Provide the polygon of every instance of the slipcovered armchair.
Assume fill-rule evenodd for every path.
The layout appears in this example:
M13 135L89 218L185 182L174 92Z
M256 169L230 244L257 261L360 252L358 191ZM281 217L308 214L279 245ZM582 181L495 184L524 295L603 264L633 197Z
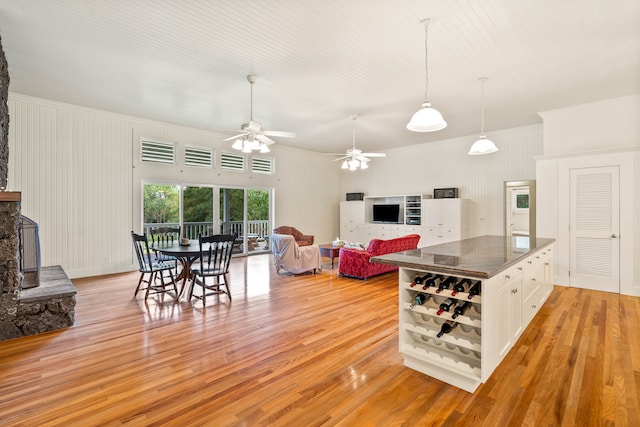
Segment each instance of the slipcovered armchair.
M295 228L290 226L281 226L274 229L273 233L277 234L288 235L292 235L298 245L298 246L302 246L313 245L314 241L314 236L310 235L305 235L301 232Z
M314 274L322 269L322 261L318 245L299 246L292 235L279 234L275 233L270 238L275 267L278 274L281 268L293 274L298 274L310 271Z

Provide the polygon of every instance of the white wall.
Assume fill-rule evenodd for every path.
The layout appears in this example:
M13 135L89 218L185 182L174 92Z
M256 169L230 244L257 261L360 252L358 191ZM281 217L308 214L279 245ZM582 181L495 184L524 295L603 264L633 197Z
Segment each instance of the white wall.
M538 195L537 204L538 211L537 220L538 234L557 239L555 278L554 283L565 285L570 284L569 271L570 256L569 247L569 231L568 177L570 168L619 165L620 172L620 290L623 294L640 295L640 226L637 219L640 215L640 101L640 94L539 113L544 119L544 155L537 158L536 170Z
M141 136L178 142L178 153L182 153L184 144L214 147L217 154L230 147L220 134L25 96L11 93L9 99L10 120L8 189L22 192L22 213L39 223L43 265L61 265L72 278L132 270L136 268L129 231L141 229L140 183L143 178L195 184L217 184L275 188L275 225L292 224L308 234L314 234L319 242L331 241L338 226L339 184L340 176L330 158L317 153L274 144L271 154L275 161L275 175L269 175L189 168L178 165L140 166L138 142Z
M344 200L346 192L364 192L367 196L408 194L433 194L433 188L459 187L459 197L472 200L470 230L472 236L489 234L504 235L504 181L535 180L535 157L542 153L542 125L527 126L491 132L486 135L499 147L499 152L487 155L473 156L466 154L478 135L449 139L394 149L386 150L387 157L371 160L369 169L354 171L342 171L341 200Z

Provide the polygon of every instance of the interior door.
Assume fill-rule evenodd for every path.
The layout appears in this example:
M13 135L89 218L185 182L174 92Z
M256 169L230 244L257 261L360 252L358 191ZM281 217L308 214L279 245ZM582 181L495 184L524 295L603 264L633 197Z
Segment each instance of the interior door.
M570 169L570 286L619 293L620 289L619 200L619 166Z

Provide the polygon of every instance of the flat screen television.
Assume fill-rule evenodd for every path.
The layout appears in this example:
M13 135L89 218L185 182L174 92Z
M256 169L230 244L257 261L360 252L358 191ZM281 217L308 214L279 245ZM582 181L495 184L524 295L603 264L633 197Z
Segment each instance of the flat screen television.
M373 222L386 223L400 223L400 205L396 204L373 204Z

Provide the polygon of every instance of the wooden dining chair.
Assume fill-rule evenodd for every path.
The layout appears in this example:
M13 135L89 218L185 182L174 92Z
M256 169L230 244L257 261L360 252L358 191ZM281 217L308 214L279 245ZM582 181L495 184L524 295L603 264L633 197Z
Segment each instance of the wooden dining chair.
M179 242L180 236L180 226L176 227L158 227L150 229L151 240L154 247L171 246L175 243ZM156 262L175 262L177 261L175 257L161 253L160 251L154 250L154 255ZM176 264L176 274L178 274L177 262Z
M206 305L206 297L215 295L226 294L231 302L228 273L233 249L234 239L234 235L214 235L212 236L199 236L199 246L200 250L199 259L199 264L192 269L192 278L189 299L195 298L201 299L204 305ZM193 293L195 285L202 287L202 294L198 295ZM214 283L206 283L208 279Z
M131 235L139 265L140 276L134 296L135 297L141 288L142 282L147 284L145 295L145 301L151 293L169 293L173 291L175 296L175 301L178 301L178 292L173 271L176 267L176 261L165 261L161 262L153 259L146 234L139 235L131 231ZM167 271L169 275L169 281L166 280L164 274Z

